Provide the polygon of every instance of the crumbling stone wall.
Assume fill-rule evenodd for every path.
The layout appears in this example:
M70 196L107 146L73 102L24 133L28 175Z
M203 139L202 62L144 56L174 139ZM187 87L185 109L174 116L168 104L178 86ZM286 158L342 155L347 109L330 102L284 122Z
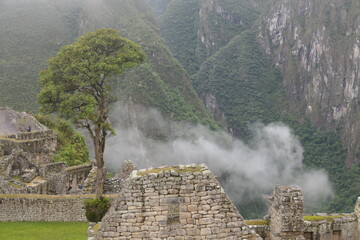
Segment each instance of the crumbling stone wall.
M248 226L261 236L265 240L276 240L280 239L285 240L295 239L318 240L353 240L360 239L358 223L359 223L360 209L360 198L359 198L355 207L355 212L346 214L332 214L318 213L305 218L309 220L304 220L303 213L303 199L301 189L297 186L276 186L274 190L273 195L270 199L269 215L265 217L270 221L256 220L250 220L247 222L260 223L263 225L257 224Z
M354 214L348 214L334 218L332 221L325 221L327 220L319 221L305 221L304 236L306 240L357 240L357 228L358 220Z
M81 164L83 165L79 165L66 168L65 171L67 186L71 186L74 187L79 186L84 184L84 182L88 176L92 168L92 165L90 164Z
M269 213L270 219L270 236L272 240L301 240L305 239L303 236L304 225L303 212L303 197L301 188L296 186L285 186L277 185L274 190L273 195L270 199Z
M108 214L104 217L98 239L108 240L113 239L207 239L256 239L256 235L248 229L242 217L208 168L204 165L191 165L186 166L180 166L134 171L127 181Z
M87 221L83 207L83 202L85 199L94 198L96 195L63 195L59 196L49 195L27 195L0 195L0 221L51 221L68 221L72 222L83 221ZM108 198L114 200L116 196L114 195L107 195Z
M52 163L52 157L56 150L57 146L57 136L53 131L49 130L45 130L37 132L21 133L15 135L5 136L0 136L0 153L1 151L0 160L2 166L4 171L5 170L4 166L9 166L11 163L12 155L15 155L15 159L17 154L21 153L25 158L28 162L34 165L39 168L41 165L46 164Z

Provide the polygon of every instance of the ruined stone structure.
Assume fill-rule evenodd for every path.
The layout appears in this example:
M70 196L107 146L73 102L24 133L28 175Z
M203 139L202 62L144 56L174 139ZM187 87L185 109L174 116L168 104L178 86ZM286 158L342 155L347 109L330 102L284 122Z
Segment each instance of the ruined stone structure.
M269 214L267 217L268 221L267 224L259 225L250 225L250 228L256 232L265 240L305 240L355 240L359 239L359 229L358 225L360 213L360 197L357 202L354 213L344 214L316 214L304 218L303 213L303 196L300 188L296 186L276 186L274 190L273 195L270 199ZM257 221L248 221L252 223Z
M77 186L82 185L91 169L91 165L89 164L67 168L65 163L54 163L52 158L57 148L57 137L55 133L37 121L32 115L25 113L19 113L13 110L6 108L0 108L0 193L7 194L33 193L42 194L66 194L70 188Z
M297 186L276 186L272 196L269 200L269 214L266 221L251 220L247 222L260 222L265 224L259 224L247 225L239 213L223 191L215 177L204 165L189 165L185 166L175 166L134 171L125 183L124 187L114 203L109 213L104 217L101 228L95 239L101 240L120 239L226 239L249 239L284 240L359 240L360 197L358 201L354 213L346 214L332 214L328 216L324 214L318 214L304 218L303 213L303 199L302 190ZM91 235L93 240L94 234L92 230Z
M98 238L103 240L114 239L182 239L186 240L197 239L257 239L257 235L249 230L242 217L208 168L204 165L191 165L186 166L166 167L163 168L133 171L131 176L127 179L123 189L112 206L109 212L104 218Z
M62 221L80 222L87 221L83 207L84 200L95 197L95 195L40 195L25 194L21 195L0 195L0 221L9 221L7 222L15 221L49 221L64 222ZM113 201L115 199L116 195L105 195Z
M296 186L276 186L273 195L270 199L269 215L270 217L270 238L273 240L281 240L285 239L292 240L304 240L303 233L304 224L303 213L303 199L302 192L300 188Z

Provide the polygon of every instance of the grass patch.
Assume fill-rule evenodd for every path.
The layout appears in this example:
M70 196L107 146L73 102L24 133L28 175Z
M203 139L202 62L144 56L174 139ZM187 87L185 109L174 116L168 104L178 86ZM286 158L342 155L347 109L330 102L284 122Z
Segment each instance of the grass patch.
M181 168L178 166L166 166L168 167L156 168L151 169L144 171L138 171L137 174L138 175L142 176L147 175L153 173L157 173L164 172L169 170L173 170L179 173L194 172L202 172L203 170L203 166L187 167Z
M0 222L0 239L13 240L46 240L50 239L55 240L87 240L87 234L88 222Z
M94 194L73 195L49 195L31 194L0 194L0 198L28 198L47 199L62 199L67 198L65 199L84 198L84 199L91 198L96 198L96 195ZM117 195L115 194L111 194L113 195L103 195L104 197L111 198L116 198Z
M345 216L346 215L328 215L326 216L304 216L304 220L307 221L323 221L325 220L330 222L334 222L334 219L337 218L341 218Z
M266 220L247 220L244 222L248 225L270 225L270 221Z

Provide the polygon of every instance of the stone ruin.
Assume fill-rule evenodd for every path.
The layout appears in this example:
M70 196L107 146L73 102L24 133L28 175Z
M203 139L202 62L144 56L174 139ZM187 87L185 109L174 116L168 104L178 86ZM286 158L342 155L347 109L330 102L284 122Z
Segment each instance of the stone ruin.
M52 158L57 149L57 137L55 133L37 121L32 115L25 113L20 113L8 108L0 108L0 193L7 194L33 193L44 194L67 194L70 186L83 184L92 166L89 164L67 168L65 162L55 163Z
M96 167L91 164L86 164L69 167L63 162L53 162L53 156L57 149L57 137L55 133L39 122L31 115L24 112L20 113L8 108L0 108L0 194L21 194L25 193L40 194L90 194L95 192ZM119 172L112 179L106 179L104 186L105 193L116 193L120 191L124 181L136 167L129 161L125 161L121 167Z
M287 186L277 185L274 190L272 196L269 200L269 209L266 224L250 225L249 227L260 235L265 240L358 240L360 231L360 197L358 200L353 213L334 214L329 214L319 213L304 217L303 208L303 197L301 188L297 186ZM258 220L249 220L249 222L255 222Z
M342 214L317 214L310 216L309 220L304 219L303 208L303 197L301 187L289 185L277 185L269 202L269 211L264 220L251 220L245 221L224 191L215 177L205 165L181 165L179 166L168 166L159 168L138 170L133 171L130 177L125 181L123 189L114 201L110 210L103 219L99 232L89 231L89 239L105 240L148 239L175 239L184 240L207 239L244 239L283 240L359 240L360 222L360 197L357 202L354 213ZM311 217L318 219L311 220Z
M225 193L216 178L205 165L168 166L160 168L137 170L131 161L125 161L116 176L105 181L104 189L109 193L119 193L113 203L109 213L104 217L100 230L96 235L96 239L108 240L113 239L178 239L182 240L203 239L234 239L295 240L360 240L360 197L357 202L354 213L344 214L315 214L320 220L303 219L303 196L300 188L296 186L276 186L273 195L269 200L270 205L267 220L255 220L245 221ZM0 195L0 210L0 221L37 221L41 219L45 221L80 221L84 221L81 196L54 198L41 195L8 195L26 193L49 194L89 193L93 192L95 168L88 164L70 167L66 167L65 163L54 163L52 157L57 147L57 138L54 132L37 122L33 116L25 113L19 113L7 108L0 108ZM53 209L68 208L70 213L79 212L70 218L65 214L58 215ZM84 185L84 191L74 191L75 186ZM19 207L25 212L32 213L25 216L18 211ZM81 195L86 198L91 195ZM262 223L252 224L257 221Z
M109 240L114 239L181 239L185 240L206 239L260 239L255 232L250 230L244 222L244 220L224 191L215 177L205 165L191 165L183 166L175 166L155 169L135 170L126 181L122 190L113 204L109 212L103 219L102 226L97 239Z

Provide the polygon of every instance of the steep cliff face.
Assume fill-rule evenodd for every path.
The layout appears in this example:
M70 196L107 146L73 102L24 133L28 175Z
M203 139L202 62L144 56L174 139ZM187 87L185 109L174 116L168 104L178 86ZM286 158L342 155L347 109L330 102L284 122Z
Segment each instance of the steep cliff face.
M259 29L258 41L266 52L280 69L283 75L283 83L289 103L289 108L295 115L308 117L314 125L321 129L328 130L339 129L343 140L348 149L348 164L352 163L359 158L356 154L359 150L357 145L360 141L360 124L358 120L360 112L359 101L360 48L360 2L348 0L341 1L335 0L318 1L310 0L294 0L286 1L280 0L275 2L272 9L262 19Z

